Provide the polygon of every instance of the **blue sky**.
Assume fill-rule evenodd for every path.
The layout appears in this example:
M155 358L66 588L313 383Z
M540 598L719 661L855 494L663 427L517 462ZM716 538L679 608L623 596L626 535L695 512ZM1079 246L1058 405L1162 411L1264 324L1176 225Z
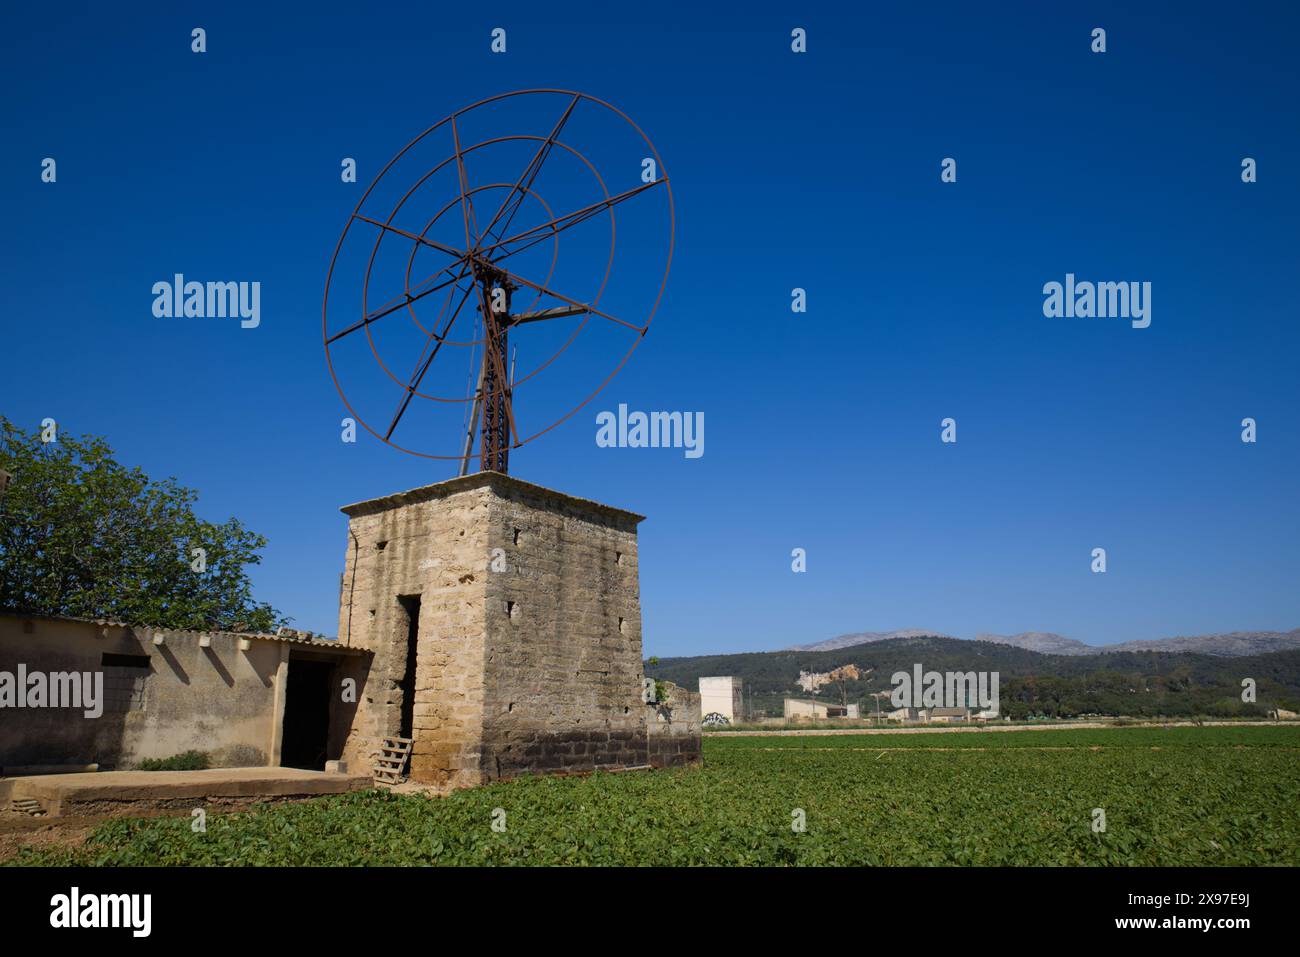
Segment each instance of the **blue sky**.
M347 529L339 505L450 477L452 464L404 455L365 435L353 446L339 441L340 403L321 346L321 299L332 250L366 184L410 139L452 111L494 93L539 86L581 90L624 109L653 139L672 181L677 227L671 280L650 332L611 386L569 422L513 454L512 472L524 479L644 513L639 552L647 655L771 649L854 631L920 627L961 635L1045 629L1090 642L1300 626L1300 529L1296 281L1300 207L1294 8L1279 4L1007 4L990 13L970 4L660 6L288 5L220 3L12 9L4 15L4 348L0 411L31 426L50 415L68 430L106 435L123 461L199 489L207 517L236 516L269 538L256 591L306 628L333 634ZM192 279L260 281L262 325L249 331L226 319L155 319L151 286L179 272ZM1070 272L1082 279L1152 283L1152 326L1139 331L1122 319L1044 318L1042 286ZM597 448L593 414L617 407L705 412L707 451ZM633 302L655 268L647 257L620 275ZM564 400L577 387L566 379L539 386L538 402ZM343 156L357 158L359 184L339 181ZM791 313L791 288L808 289L808 313ZM957 419L958 443L941 444L939 421ZM808 53L790 52L791 28L808 30ZM1241 183L1241 158L1257 159L1259 182ZM1107 549L1107 574L1090 573L1092 548ZM1107 29L1107 53L1090 53L1090 30ZM489 52L492 28L507 29L507 53ZM208 53L189 51L194 26L207 29ZM957 159L957 183L940 183L942 158ZM1239 440L1245 416L1258 420L1258 443ZM39 181L45 156L58 160L56 184ZM807 549L807 573L791 573L794 547Z

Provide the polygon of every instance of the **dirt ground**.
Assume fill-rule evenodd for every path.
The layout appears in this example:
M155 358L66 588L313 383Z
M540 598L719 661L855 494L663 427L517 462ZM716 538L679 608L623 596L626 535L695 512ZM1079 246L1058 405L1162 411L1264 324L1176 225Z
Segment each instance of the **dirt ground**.
M173 807L151 808L128 805L98 813L53 817L34 817L22 812L0 809L0 864L10 860L24 847L56 846L74 849L82 846L93 830L100 824L111 819L125 817L144 819L160 817L189 817L194 806L202 806L216 813L228 813L251 808L257 804L294 802L317 799L313 797L286 798L270 801L263 798L209 800L201 802L186 800Z
M10 860L24 847L46 847L50 846L76 848L81 846L96 826L116 815L109 814L81 817L33 817L25 813L0 809L0 863ZM161 810L136 812L133 816L149 817L186 815L186 811Z

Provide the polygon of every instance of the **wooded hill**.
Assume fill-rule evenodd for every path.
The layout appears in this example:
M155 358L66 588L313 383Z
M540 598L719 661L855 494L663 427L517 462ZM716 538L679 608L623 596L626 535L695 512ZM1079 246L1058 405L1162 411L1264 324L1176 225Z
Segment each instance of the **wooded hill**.
M1014 718L1034 716L1072 717L1089 714L1136 716L1265 716L1271 708L1300 709L1300 650L1228 658L1195 653L1123 652L1084 656L1050 655L1000 644L938 637L906 637L824 651L784 651L669 658L646 664L646 675L696 690L700 676L733 675L741 677L756 708L779 715L781 696L859 702L864 716L875 713L876 704L870 693L892 689L891 674L921 665L925 671L999 672L1002 712ZM795 684L800 671L827 672L851 663L865 673L863 679L824 686L817 695L808 695ZM1242 681L1248 677L1256 682L1256 703L1242 702Z

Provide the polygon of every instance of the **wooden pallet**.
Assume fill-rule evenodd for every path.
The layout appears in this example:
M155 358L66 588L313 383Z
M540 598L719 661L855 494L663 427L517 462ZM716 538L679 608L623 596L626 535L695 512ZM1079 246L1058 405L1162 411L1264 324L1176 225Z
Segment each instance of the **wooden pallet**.
M375 783L394 785L399 783L403 776L413 743L412 739L396 737L382 739L380 748L377 754L373 771Z

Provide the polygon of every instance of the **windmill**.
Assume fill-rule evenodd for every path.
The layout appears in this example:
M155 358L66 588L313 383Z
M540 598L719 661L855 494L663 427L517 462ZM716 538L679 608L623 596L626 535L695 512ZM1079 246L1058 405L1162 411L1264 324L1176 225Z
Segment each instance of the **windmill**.
M636 124L611 104L579 92L543 89L518 91L491 97L452 113L415 138L384 167L361 198L343 230L330 265L323 308L324 345L332 377L343 401L358 423L387 444L416 456L459 461L459 474L466 474L476 451L480 470L508 473L510 451L557 426L593 399L619 370L646 333L664 292L672 254L674 219L671 188L657 150ZM550 367L593 321L621 330L632 340L626 353L604 380L572 409L535 431L518 423L515 390ZM660 240L664 266L652 301L648 294L621 315L602 305L615 261L615 209L622 215L654 199L660 206ZM607 220L610 234L608 262L594 295L564 292L552 279L559 261L559 235ZM407 437L414 402L466 406L458 453L431 453L412 447L426 436ZM584 112L587 131L607 120L619 125L637 147L614 155L619 169L605 174L567 136ZM389 407L363 416L340 380L363 335L389 382L364 394L370 405L391 392ZM522 327L556 324L579 320L563 345L535 370L518 378L512 340L527 336ZM456 397L423 392L431 371L456 348L469 350L475 373L468 389ZM400 293L389 291L372 307L371 285L382 288L376 261L396 247L399 253L409 250ZM389 332L392 316L405 310L417 329L397 355L412 372L395 374L390 344L378 345ZM358 235L362 254L370 232L375 235L357 301L343 285ZM545 279L529 275L520 262L527 250L549 243L554 249ZM567 168L550 179L551 202L543 197L537 183L556 151L568 160ZM502 132L500 110L507 105L514 107L515 121L535 124L534 132ZM415 154L441 142L441 160L416 178L422 166ZM517 172L484 182L481 175L495 152L503 152L491 170L503 172L513 158ZM418 256L436 257L427 276L412 283ZM385 214L381 194L407 188ZM475 142L466 129L486 121L489 133ZM632 168L641 175L612 193L606 184L629 180ZM520 292L533 294L528 307L515 311ZM474 334L464 339L458 329L473 322ZM579 268L576 278L601 275ZM562 203L555 200L555 188L566 194Z

